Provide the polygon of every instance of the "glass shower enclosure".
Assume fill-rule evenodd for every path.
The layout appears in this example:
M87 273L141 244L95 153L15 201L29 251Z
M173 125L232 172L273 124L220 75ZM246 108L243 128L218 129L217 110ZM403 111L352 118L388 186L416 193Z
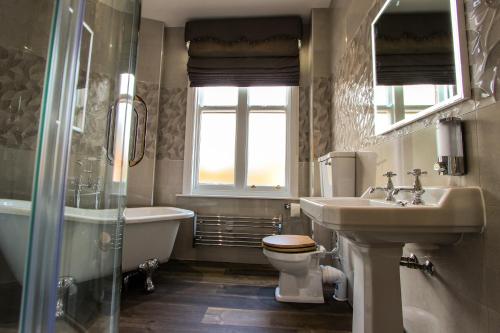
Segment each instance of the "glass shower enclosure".
M141 0L0 0L0 310L0 332L117 332L121 283L121 252L129 151L135 149L130 138L133 115L135 65Z

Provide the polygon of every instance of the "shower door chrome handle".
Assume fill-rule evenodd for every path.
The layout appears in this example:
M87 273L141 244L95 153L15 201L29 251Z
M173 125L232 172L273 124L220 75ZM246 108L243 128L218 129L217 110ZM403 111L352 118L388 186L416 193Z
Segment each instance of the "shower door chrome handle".
M147 129L148 110L145 101L140 96L136 95L134 99L134 104L132 116L136 119L133 122L133 127L131 130L132 135L130 136L131 141L128 165L132 167L141 162L144 156L145 152ZM114 161L114 147L115 135L116 111L120 103L125 101L118 100L108 110L106 126L106 156L110 165L113 165ZM138 110L144 110L143 112L139 112ZM142 134L141 138L138 137ZM139 154L136 152L140 151Z
M106 139L106 156L108 161L110 165L113 165L114 156L113 151L113 144L115 136L114 130L115 116L115 111L119 102L118 100L115 104L110 107L107 114L106 129L105 135Z
M135 116L134 127L132 131L133 136L132 139L131 151L129 159L129 167L133 167L141 162L144 157L146 145L147 128L148 112L147 106L145 102L140 96L136 95L134 99L134 111L133 115Z

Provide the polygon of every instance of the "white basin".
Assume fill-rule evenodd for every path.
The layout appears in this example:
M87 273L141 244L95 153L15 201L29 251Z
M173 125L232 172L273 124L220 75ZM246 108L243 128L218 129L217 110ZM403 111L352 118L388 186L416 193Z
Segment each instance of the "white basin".
M463 233L474 233L481 232L485 223L484 202L481 189L477 187L455 188L426 188L423 196L424 204L402 206L398 203L385 201L381 192L371 195L368 191L359 198L301 198L300 202L303 212L321 225L339 232L354 241L368 243L382 243L386 242L407 243L447 243L454 240ZM409 194L401 192L398 199L410 201Z
M426 188L423 197L424 205L401 204L385 201L384 193L378 192L371 194L368 190L359 198L323 198L313 197L300 199L301 210L316 222L325 227L336 231L341 235L353 241L354 245L353 267L354 267L353 333L403 333L402 311L399 268L399 264L404 243L446 244L455 242L465 233L480 233L485 226L485 206L481 189L477 187L462 187L460 188ZM405 204L411 200L411 193L400 192L396 199L403 200Z

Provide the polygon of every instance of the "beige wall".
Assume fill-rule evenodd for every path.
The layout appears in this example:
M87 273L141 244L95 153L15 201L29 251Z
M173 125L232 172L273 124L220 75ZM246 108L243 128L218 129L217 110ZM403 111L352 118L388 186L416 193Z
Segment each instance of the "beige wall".
M282 215L285 219L285 229L290 232L303 233L309 233L309 223L306 218L290 219L283 205L291 200L238 199L177 197L182 193L183 171L188 79L186 70L188 57L184 39L184 28L165 28L165 35L159 118L154 201L154 205L169 205L182 207L190 209L200 214L212 214L230 216L271 217ZM191 223L181 225L173 253L174 258L193 260L205 260L254 263L264 263L268 262L260 249L202 247L192 248L193 228ZM309 127L308 109L308 88L310 84L309 44L309 27L306 25L301 54L301 111L299 119L301 129ZM301 142L301 156L299 164L299 189L300 195L309 195L308 184L309 158L308 133L302 133Z
M373 117L369 25L383 1L336 1L331 11L332 33L332 70L333 80L332 115L334 122L332 133L334 150L359 150L357 166L357 194L361 194L369 185L384 185L383 172L393 169L398 175L395 185L409 185L412 181L411 176L406 176L406 171L417 167L429 171L429 175L422 179L424 186L439 185L463 186L474 185L483 187L487 208L487 223L484 233L477 235L466 235L459 244L432 249L424 249L408 245L404 249L405 254L412 252L422 259L429 259L435 264L437 272L432 278L416 270L401 269L402 294L404 307L405 325L408 332L482 332L500 332L500 262L496 255L500 249L500 151L498 147L500 140L500 103L494 100L499 97L497 71L499 55L497 49L500 42L500 16L492 1L466 1L472 84L474 98L428 118L382 137L373 137ZM468 175L461 177L438 176L432 169L436 159L435 124L438 118L444 115L461 116L465 124L465 140ZM490 86L492 80L497 82ZM349 267L344 268L350 273Z

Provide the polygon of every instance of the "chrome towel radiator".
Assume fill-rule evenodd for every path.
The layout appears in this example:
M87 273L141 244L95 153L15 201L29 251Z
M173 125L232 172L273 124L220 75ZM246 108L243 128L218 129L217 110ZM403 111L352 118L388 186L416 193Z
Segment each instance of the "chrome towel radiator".
M213 246L234 247L257 248L261 247L262 238L273 235L281 234L283 223L282 216L270 218L252 217L220 216L196 215L194 221L193 247L200 246Z

